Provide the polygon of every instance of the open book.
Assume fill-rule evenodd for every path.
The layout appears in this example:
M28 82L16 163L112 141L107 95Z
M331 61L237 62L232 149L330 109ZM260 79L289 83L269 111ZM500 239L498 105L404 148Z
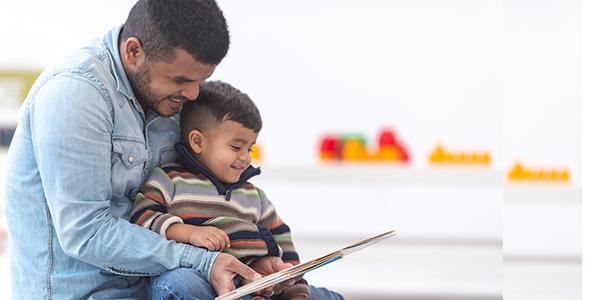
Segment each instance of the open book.
M263 289L270 286L283 282L290 279L295 278L315 269L342 258L347 255L362 249L380 241L391 237L396 234L394 230L392 230L355 243L321 257L289 268L269 275L240 287L228 293L218 297L214 300L233 300Z

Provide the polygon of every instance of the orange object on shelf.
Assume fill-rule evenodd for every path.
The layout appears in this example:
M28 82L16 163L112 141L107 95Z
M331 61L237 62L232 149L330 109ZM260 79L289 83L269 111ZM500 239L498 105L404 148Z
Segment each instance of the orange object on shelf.
M405 162L409 161L409 154L406 148L403 144L397 137L395 132L391 129L382 129L379 134L377 147L370 151L368 146L366 137L362 134L358 133L334 135L325 135L320 138L319 147L319 159L323 162L329 162L333 161L337 162L350 161L354 162L363 161Z
M443 146L438 144L431 153L429 157L429 162L433 164L445 164L468 165L491 165L491 156L489 152L451 152L446 150Z
M251 149L251 157L252 161L260 161L261 157L261 152L260 147L256 144L254 144Z
M508 179L511 181L526 181L549 182L569 182L570 178L570 172L567 168L563 169L535 169L525 168L520 162L516 162L514 166L511 169L508 174Z
M342 159L346 161L363 161L368 160L369 157L366 148L364 144L360 139L356 138L349 138L344 141L342 148Z
M401 151L398 147L394 146L386 145L381 147L380 146L378 153L373 157L377 160L384 161L398 161L402 160L403 157Z
M400 140L398 139L394 130L387 128L381 130L379 134L378 145L378 149L373 156L374 160L385 161L390 161L409 162L409 157L408 152Z

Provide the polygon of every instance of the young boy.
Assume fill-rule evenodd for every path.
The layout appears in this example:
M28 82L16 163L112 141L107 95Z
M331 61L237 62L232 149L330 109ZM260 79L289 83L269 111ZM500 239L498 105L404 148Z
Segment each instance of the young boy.
M154 170L137 195L131 214L131 222L152 230L172 240L230 254L249 265L256 259L266 256L280 256L285 263L299 264L299 258L294 248L289 228L278 215L263 191L246 181L260 173L260 169L251 166L251 150L262 127L262 122L258 109L248 96L226 83L212 80L203 86L199 97L196 101L185 103L181 113L181 135L183 143L176 144L178 163L168 164ZM300 280L274 297L278 299L310 299L310 290L304 280Z

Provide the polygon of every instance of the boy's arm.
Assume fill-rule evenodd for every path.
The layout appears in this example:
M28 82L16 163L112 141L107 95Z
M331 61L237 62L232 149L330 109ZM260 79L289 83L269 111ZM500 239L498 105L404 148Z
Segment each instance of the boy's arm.
M300 263L299 256L295 249L291 236L291 232L289 227L278 215L273 205L268 199L263 191L259 189L258 190L262 206L262 213L258 223L269 229L282 251L282 260L293 265L296 265ZM305 279L304 278L300 278L291 286L282 285L281 288L283 293L281 299L310 299L310 290Z
M178 216L170 213L170 204L174 196L174 185L171 179L165 171L161 168L155 168L148 179L147 183L140 188L140 192L136 196L135 201L131 212L130 221L145 228L155 231L170 240L174 240L178 242L206 248L212 251L222 251L229 246L229 239L226 233L212 226L199 226L184 224L183 220Z
M171 225L184 223L181 218L168 212L169 208L169 204L172 200L174 193L174 186L171 179L163 169L158 167L153 170L146 183L140 189L136 196L130 215L130 221L138 225L156 232L168 238L167 234L167 230ZM179 242L188 243L185 241L174 239Z
M279 246L282 252L281 255L283 261L291 263L295 265L300 262L298 253L296 251L293 243L289 226L279 217L273 205L268 199L262 190L258 189L259 194L262 206L262 212L258 224L268 229Z

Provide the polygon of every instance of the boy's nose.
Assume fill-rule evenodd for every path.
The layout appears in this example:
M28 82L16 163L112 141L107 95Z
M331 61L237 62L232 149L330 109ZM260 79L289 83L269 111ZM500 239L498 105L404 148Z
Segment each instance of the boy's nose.
M245 162L250 161L251 157L249 152L242 151L239 156L238 159L243 162Z

